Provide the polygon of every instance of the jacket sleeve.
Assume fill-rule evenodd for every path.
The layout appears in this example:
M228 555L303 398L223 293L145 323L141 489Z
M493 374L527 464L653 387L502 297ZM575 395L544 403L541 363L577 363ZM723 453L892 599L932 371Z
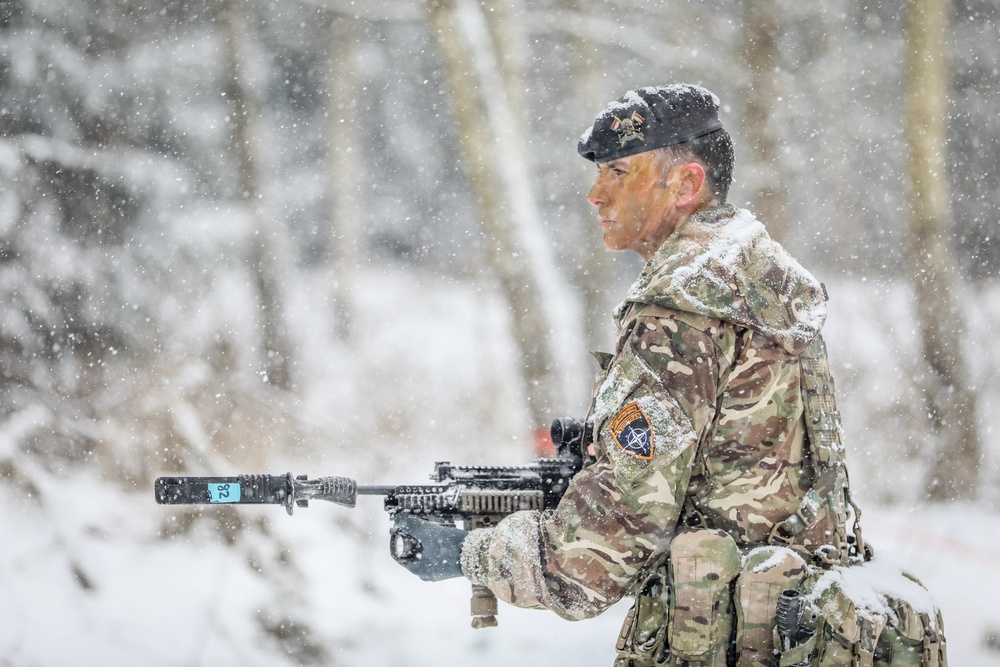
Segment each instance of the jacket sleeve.
M473 582L489 587L501 599L521 607L548 608L571 620L587 618L602 612L626 594L639 574L663 554L675 531L700 439L709 431L715 409L719 372L718 328L708 327L704 318L666 311L636 318L596 393L591 411L595 429L595 461L577 474L556 510L518 512L504 519L495 528L473 531L466 540L462 556L463 571Z

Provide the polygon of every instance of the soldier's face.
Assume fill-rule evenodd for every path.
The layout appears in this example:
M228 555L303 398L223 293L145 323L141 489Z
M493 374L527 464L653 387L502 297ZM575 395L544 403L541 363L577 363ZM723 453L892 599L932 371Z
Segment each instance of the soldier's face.
M598 164L598 176L588 195L589 202L597 207L605 245L612 250L633 250L647 261L677 226L677 184L673 168L664 176L659 159L652 153L646 152Z

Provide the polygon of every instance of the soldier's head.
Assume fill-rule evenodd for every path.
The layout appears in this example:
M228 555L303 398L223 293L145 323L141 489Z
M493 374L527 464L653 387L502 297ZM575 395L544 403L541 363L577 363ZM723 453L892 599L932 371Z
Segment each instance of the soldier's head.
M715 204L725 203L731 182L734 158L732 140L719 120L719 99L705 88L688 84L676 84L671 86L649 87L630 91L604 109L580 139L577 152L598 165L598 177L587 198L598 208L606 245L611 249L634 250L647 260L665 238L691 214Z

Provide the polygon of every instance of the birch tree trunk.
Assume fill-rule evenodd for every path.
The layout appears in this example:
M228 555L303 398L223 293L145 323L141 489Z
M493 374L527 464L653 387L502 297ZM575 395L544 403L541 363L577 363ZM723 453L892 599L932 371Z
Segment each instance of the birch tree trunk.
M947 0L909 0L905 6L906 68L905 137L909 151L908 166L910 184L906 252L908 263L914 272L914 283L923 357L927 371L920 377L937 440L937 448L927 484L929 498L934 500L971 499L976 495L981 447L976 426L977 399L968 385L963 349L964 327L954 291L955 271L949 244L948 164L946 159L948 88L946 48L950 6Z
M281 241L272 216L260 208L260 181L257 170L256 147L261 139L255 127L258 111L244 77L241 67L247 31L245 16L234 5L234 0L222 0L221 20L225 38L226 72L225 93L233 108L232 149L238 164L238 176L239 198L244 201L257 224L251 248L250 264L259 304L263 363L268 383L283 389L290 389L292 382L290 369L292 354L285 321L282 292L277 266L280 262Z
M365 178L366 161L361 158L360 135L353 121L356 117L357 91L356 57L358 22L347 15L333 14L331 19L329 68L328 66L329 161L331 204L331 248L328 256L331 300L336 334L340 340L349 340L353 319L353 291L363 245L361 227L362 210L360 190Z
M524 153L525 142L509 105L485 20L478 5L467 0L427 0L426 5L432 29L444 64L450 99L449 107L465 169L483 217L486 257L495 273L511 310L515 337L521 356L524 386L533 427L546 426L557 413L565 408L568 389L563 373L568 365L566 354L579 351L580 327L571 313L569 294L556 270L543 235ZM561 348L555 347L554 336L558 336Z
M486 9L483 13L493 42L506 97L518 132L522 132L527 123L525 99L525 89L528 66L528 39L523 20L525 13L525 3L521 0L485 0Z
M582 297L588 349L598 351L607 351L614 343L614 332L612 324L612 313L621 295L611 293L608 289L613 277L613 259L604 247L596 210L584 196L578 196L573 203L573 209L585 225L581 235L583 241L574 244L573 250ZM604 46L576 35L572 35L574 92L582 107L596 115L608 101L621 93L608 91L602 66ZM596 173L592 168L583 175L582 195L586 194ZM573 9L572 0L563 0L561 5L568 11Z
M789 225L787 215L787 194L782 173L777 134L773 126L772 112L782 96L777 64L779 58L777 42L779 31L778 21L782 14L775 0L743 0L744 40L743 51L745 63L749 71L750 84L745 93L746 103L744 129L753 157L748 167L752 211L768 228L769 234L781 243L785 240Z

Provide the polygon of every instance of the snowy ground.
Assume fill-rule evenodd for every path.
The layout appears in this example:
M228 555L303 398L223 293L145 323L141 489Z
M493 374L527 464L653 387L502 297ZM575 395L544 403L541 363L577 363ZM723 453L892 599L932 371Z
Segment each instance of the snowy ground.
M48 472L0 440L0 667L123 666L316 665L386 667L610 665L624 604L591 621L570 624L549 613L501 607L498 628L474 631L469 627L467 582L460 580L431 584L418 580L391 561L387 548L388 523L377 498L362 498L355 510L318 503L289 517L278 506L196 511L154 505L150 488L128 493L89 470ZM390 275L364 306L372 318L364 349L351 365L334 349L326 371L320 363L313 371L342 373L322 401L305 404L317 427L343 444L277 461L271 470L233 470L228 472L285 472L352 475L364 482L424 482L434 460L446 458L467 463L521 463L532 456L525 444L512 441L525 415L512 395L509 346L489 333L503 328L496 306L480 302L477 288L396 284ZM866 536L877 550L920 577L943 607L953 667L1000 666L1000 514L994 504L927 506L908 500L920 490L889 494L896 504L875 504L887 494L866 484L893 484L890 474L858 470ZM373 400L367 384L352 384L350 374L399 380L375 386L383 401ZM396 429L356 438L362 423L394 423ZM833 350L851 326L835 321L828 339ZM874 373L860 370L839 388L847 392ZM35 484L30 496L9 471L15 468ZM997 485L996 469L984 469L987 491ZM489 438L462 439L478 425ZM415 422L414 431L400 430L400 422ZM861 455L856 470L870 460Z
M242 665L308 664L431 667L487 666L610 665L617 628L627 608L621 604L597 619L572 624L545 612L501 607L497 629L473 630L468 626L468 584L461 579L431 585L420 581L393 563L386 549L387 522L378 507L359 508L356 520L344 521L346 509L322 503L287 517L280 508L247 508L253 517L267 517L268 537L253 529L243 534L235 548L212 536L212 524L186 537L160 541L156 531L173 509L154 506L146 496L123 497L92 478L50 479L40 491L47 500L45 512L29 499L13 498L5 486L0 501L4 537L0 551L0 589L5 593L0 612L0 664L13 666L102 664L107 666ZM960 506L904 510L868 510L865 515L868 537L882 554L918 574L944 608L952 666L1000 665L1000 652L985 645L987 634L1000 632L1000 516ZM296 622L312 630L308 635L296 634ZM261 632L284 621L284 631ZM283 565L282 547L293 553Z

